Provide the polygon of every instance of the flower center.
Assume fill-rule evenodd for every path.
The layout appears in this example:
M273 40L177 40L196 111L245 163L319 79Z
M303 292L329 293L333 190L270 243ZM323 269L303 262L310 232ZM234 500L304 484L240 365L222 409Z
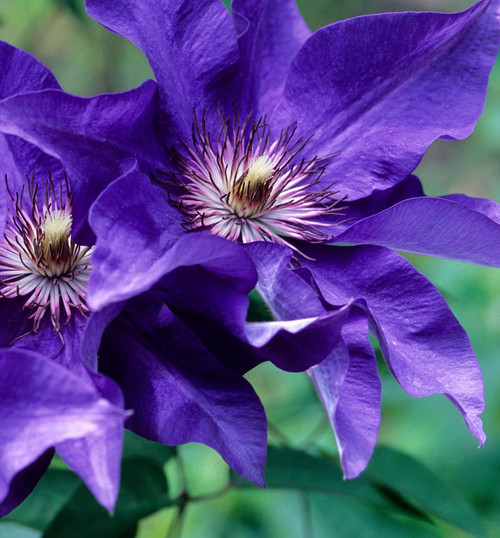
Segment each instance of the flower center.
M49 179L46 185L42 207L40 209L37 195L38 189L32 180L28 180L28 208L24 203L25 194L24 187L20 194L10 194L12 204L9 210L5 233L0 245L0 296L7 300L22 296L28 297L23 307L34 312L28 317L33 320L33 332L37 331L46 312L50 312L51 321L55 331L61 336L61 311L64 310L66 317L65 324L69 322L75 309L84 316L90 312L85 301L87 282L91 270L90 261L92 247L83 247L73 242L71 237L72 221L72 198L66 181L66 196L63 202L62 186L57 197L53 182Z
M275 170L271 161L268 156L260 156L251 163L249 168L235 182L232 186L227 198L228 203L232 207L234 214L241 218L258 216L266 208L264 203L269 193L272 186L272 180Z
M72 216L59 208L51 212L47 212L41 227L43 233L42 238L43 257L47 261L54 277L64 274L64 265L70 258L69 252L70 246L70 234L72 226Z
M310 160L302 156L308 141L296 136L296 128L291 126L280 133L279 138L273 141L269 126L263 118L249 126L249 118L241 125L237 117L232 124L226 119L222 120L221 130L215 138L207 130L203 118L201 124L195 119L191 144L181 140L183 150L172 150L176 169L172 171L175 177L175 185L180 188L180 195L173 202L186 215L186 227L191 230L205 229L214 234L236 241L245 243L262 240L285 244L298 250L284 238L292 238L312 242L327 241L330 236L321 229L330 225L324 217L339 213L337 193L330 190L331 185L321 189L319 181L330 159L314 157Z

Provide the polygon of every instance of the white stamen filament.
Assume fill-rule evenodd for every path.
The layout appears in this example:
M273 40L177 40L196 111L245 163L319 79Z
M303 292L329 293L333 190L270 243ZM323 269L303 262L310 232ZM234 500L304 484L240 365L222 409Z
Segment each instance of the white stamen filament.
M288 237L312 242L325 241L331 237L320 228L332 225L324 217L330 215L339 215L342 208L337 207L339 200L329 186L318 190L319 180L329 160L316 157L308 160L299 156L307 142L296 136L296 128L292 126L282 132L277 140L271 142L270 128L263 118L250 128L247 120L241 126L236 118L236 124L231 126L228 120L224 120L219 135L215 141L202 120L201 125L195 120L192 143L183 142L184 152L172 150L177 167L174 173L177 185L184 191L174 203L187 216L186 225L190 230L207 229L214 234L245 243L261 240L281 243L298 250L283 238Z
M38 208L37 188L32 181L28 181L29 200L32 206L27 210L23 209L23 196L11 195L13 208L9 213L3 240L0 244L0 297L7 299L23 296L28 296L23 308L35 310L28 318L33 319L33 332L37 331L46 312L49 311L52 325L63 341L60 316L62 308L66 315L66 323L70 321L74 308L84 316L90 312L85 301L87 280L91 270L90 259L92 247L82 247L74 243L71 237L72 221L71 194L67 192L66 199L63 204L61 188L58 200L51 179L47 183L42 211Z

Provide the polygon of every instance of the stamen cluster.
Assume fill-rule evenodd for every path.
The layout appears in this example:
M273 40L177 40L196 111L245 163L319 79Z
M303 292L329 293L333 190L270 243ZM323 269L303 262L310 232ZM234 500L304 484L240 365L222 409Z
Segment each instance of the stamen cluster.
M181 188L181 194L174 202L186 216L186 227L190 230L207 229L212 233L232 240L245 243L264 240L288 245L295 249L283 237L299 239L311 242L327 241L330 237L320 229L328 224L321 222L321 217L339 212L337 193L330 190L332 185L319 190L318 185L329 159L315 157L307 159L300 156L308 141L296 135L296 126L291 126L281 132L277 140L272 141L270 129L264 117L250 125L248 117L242 125L235 114L233 122L222 118L220 132L214 140L207 130L204 117L200 123L196 118L193 127L191 145L181 140L183 151L173 151L176 168L173 172L176 178L175 184Z
M71 318L73 308L85 316L90 312L85 302L87 283L91 268L89 260L93 247L83 247L73 242L70 234L72 226L72 198L66 181L66 196L63 203L63 189L61 184L58 194L50 177L44 192L42 207L38 204L38 188L32 180L28 180L27 194L23 186L21 193L12 194L9 190L12 205L8 212L6 228L0 247L0 296L7 299L23 296L28 296L23 308L34 310L28 319L33 319L33 332L37 331L46 312L49 311L53 329L60 334L61 324L61 308L65 311L67 324ZM25 194L29 200L26 209L24 202Z

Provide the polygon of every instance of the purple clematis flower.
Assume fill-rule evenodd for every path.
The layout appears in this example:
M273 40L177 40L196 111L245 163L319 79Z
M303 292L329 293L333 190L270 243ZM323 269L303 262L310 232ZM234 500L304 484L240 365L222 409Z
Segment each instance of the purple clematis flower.
M203 443L217 450L227 463L241 475L261 486L265 484L263 475L267 446L267 423L262 405L250 384L240 374L266 359L287 370L300 371L317 362L318 356L325 357L340 339L340 330L349 308L318 312L296 319L271 322L247 323L248 294L256 284L257 274L251 258L240 246L212 235L193 234L182 236L160 261L162 277L147 291L128 301L112 304L95 313L87 326L84 348L90 362L95 362L99 351L99 369L118 382L124 393L127 407L135 411L127 422L127 427L146 438L172 445L194 441ZM219 345L223 348L228 339L233 340L227 360L205 337L205 332L220 340ZM195 305L187 317L187 324L185 305ZM312 349L309 342L320 338L320 343Z
M365 467L372 453L380 420L380 382L367 332L377 335L385 358L400 385L414 397L443 392L457 407L471 431L482 444L485 438L479 416L485 407L480 370L466 334L432 284L391 248L500 267L499 204L460 195L436 198L425 196L417 178L411 175L428 146L437 138L459 139L470 135L483 107L489 72L497 54L500 37L499 1L483 0L461 14L405 13L363 17L326 26L311 35L291 0L234 0L230 14L219 0L87 0L87 11L102 24L134 42L148 56L159 86L145 82L135 104L123 97L126 108L119 108L120 96L102 96L89 101L50 90L15 97L0 104L0 130L21 137L63 161L75 176L84 179L100 194L90 212L88 221L97 238L88 290L88 305L114 320L102 338L101 368L120 382L127 400L138 411L133 427L145 436L168 442L199 440L215 447L242 474L260 483L255 456L245 471L235 457L234 430L221 435L220 409L208 402L226 407L240 379L228 373L241 374L264 359L292 372L308 369L335 430L345 476L356 477ZM116 349L140 348L117 342L126 326L144 350L130 353L144 358L143 380L134 387L135 361L123 369L117 367ZM188 371L178 359L180 351L165 349L164 336L177 333L182 341L196 334L197 367ZM277 321L266 324L246 323L247 295L254 284ZM190 414L183 414L192 400L164 397L175 378L195 389L200 405ZM222 385L198 378L200 372L223 367L229 393L221 398ZM142 309L148 322L130 324ZM141 398L149 387L153 396L147 406ZM90 332L97 350L102 331ZM209 434L204 419L219 426ZM119 302L135 298L117 314ZM140 137L123 136L123 129ZM159 370L166 375L157 385Z
M86 304L86 284L90 267L89 258L92 247L75 244L70 235L73 224L71 194L61 163L19 138L1 134L1 166L7 180L2 181L3 201L8 206L2 213L0 249L0 486L0 517L10 512L28 495L48 466L55 451L84 480L99 502L109 510L113 509L118 494L124 421L127 417L120 389L113 381L98 373L82 356L80 350L85 322L89 310ZM2 101L17 93L59 87L50 72L29 55L0 42L0 63L4 68L0 92Z
M120 390L108 379L96 373L98 349L104 329L112 322L103 340L100 370L113 376L126 391L126 408L135 411L127 426L146 437L171 444L197 440L215 448L239 474L264 486L263 471L267 445L266 418L261 404L251 385L238 373L220 363L188 327L169 309L168 287L185 271L200 282L210 280L210 285L198 299L210 303L214 294L239 314L235 323L248 349L246 360L255 364L263 360L284 361L277 349L289 348L307 359L307 365L317 362L318 350L308 350L308 341L328 329L329 336L322 346L324 357L340 336L340 319L346 316L345 309L306 319L257 324L247 331L245 316L248 303L247 295L256 284L257 274L249 256L240 246L209 234L183 235L166 253L159 268L152 267L149 286L162 275L169 283L127 305L115 305L93 314L87 300L87 283L98 259L93 257L95 235L88 225L89 208L107 179L132 165L124 160L127 144L119 142L114 155L90 138L82 141L75 158L63 161L71 180L71 188L58 159L49 156L12 133L1 136L6 146L4 168L8 175L7 190L8 211L0 252L0 310L6 323L0 335L0 342L9 357L13 349L37 354L49 377L53 369L57 387L64 372L73 383L89 384L111 402L108 425L98 416L102 439L93 441L85 428L71 451L62 441L40 436L43 448L53 447L82 476L101 503L111 510L116 500L124 413ZM50 72L28 55L2 43L3 62L15 76L22 68L48 82L49 92L40 84L25 88L26 94L6 95L2 102L7 109L17 97L36 100L50 94L63 101L73 99L60 91ZM122 112L128 99L142 98L148 84L131 93L80 100L98 134L107 121L95 111ZM30 491L48 463L48 455L35 464L35 469L19 479L7 476L16 499L6 498L3 514L12 509ZM67 394L48 391L50 402L60 402L60 414L50 413L56 426L70 403ZM155 93L148 90L143 109L137 113L139 126L151 120ZM16 459L9 448L4 457L5 465L18 473L32 461ZM122 125L122 138L134 141L134 125ZM29 401L33 412L44 406L45 395ZM23 392L28 380L15 386L26 399L33 391ZM11 377L5 380L5 400L10 392ZM157 230L155 222L149 219L150 231ZM95 177L89 167L89 162L101 176ZM142 279L143 290L148 290L147 279ZM43 434L48 425L37 424ZM42 368L34 361L33 373ZM6 408L6 417L16 414ZM125 232L117 229L117 240ZM64 370L54 370L58 362ZM128 284L136 287L139 279Z

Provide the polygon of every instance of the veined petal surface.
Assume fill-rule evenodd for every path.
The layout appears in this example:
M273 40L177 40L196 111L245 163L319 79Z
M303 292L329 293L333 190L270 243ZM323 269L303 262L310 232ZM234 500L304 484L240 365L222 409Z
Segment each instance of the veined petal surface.
M362 300L370 317L371 329L378 337L383 354L390 369L405 391L416 398L438 393L444 393L461 412L468 427L481 444L486 440L479 415L484 411L484 389L479 366L467 335L447 305L443 297L428 280L399 255L384 248L371 246L343 247L311 246L305 251L314 261L305 260L303 264L307 269L301 269L304 277L309 271L327 303L337 306L353 300Z
M308 148L320 155L335 155L323 179L324 183L337 182L336 187L351 200L367 196L375 189L385 189L403 179L414 170L429 145L437 138L460 139L470 135L483 108L489 73L497 55L500 38L500 26L497 0L482 0L465 12L453 14L433 13L400 13L365 16L333 24L319 30L305 43L292 64L283 95L272 117L273 124L282 128L296 121L302 135L313 137Z

